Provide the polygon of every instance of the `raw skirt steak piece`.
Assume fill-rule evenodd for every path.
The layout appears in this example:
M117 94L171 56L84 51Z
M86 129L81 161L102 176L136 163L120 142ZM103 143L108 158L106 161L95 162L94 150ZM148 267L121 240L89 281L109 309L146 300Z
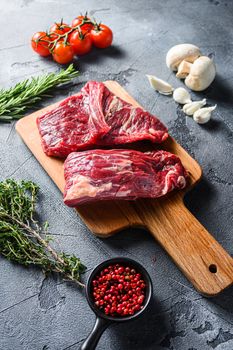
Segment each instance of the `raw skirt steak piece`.
M98 149L80 152L71 153L67 158L64 164L64 174L66 183L64 194L64 203L69 206L74 207L80 204L104 200L115 200L119 199L130 200L134 200L138 198L156 198L164 195L176 188L181 189L186 186L186 182L187 174L179 158L173 154L162 150L143 153L138 151L121 149L103 150Z
M51 111L48 112L37 119L37 124L42 140L42 146L45 153L50 156L66 157L70 152L85 148L94 145L100 136L107 133L110 129L105 120L102 110L102 102L104 91L104 86L98 84L92 84L90 89L81 91L78 95L72 96L61 102L59 106Z
M37 119L37 124L42 140L42 146L45 153L50 156L66 157L70 153L75 151L94 148L98 145L107 146L112 146L120 144L130 143L141 140L148 140L159 143L165 140L168 136L167 129L156 117L145 111L141 108L135 107L119 98L110 92L103 83L90 81L83 87L78 95L69 97L61 103L58 107L42 116Z
M107 124L112 128L107 133L100 138L97 142L100 145L112 146L120 144L131 143L142 140L149 140L153 142L160 143L167 139L168 136L167 129L158 118L154 116L140 107L136 107L118 97L113 94L105 87L103 106L103 111Z

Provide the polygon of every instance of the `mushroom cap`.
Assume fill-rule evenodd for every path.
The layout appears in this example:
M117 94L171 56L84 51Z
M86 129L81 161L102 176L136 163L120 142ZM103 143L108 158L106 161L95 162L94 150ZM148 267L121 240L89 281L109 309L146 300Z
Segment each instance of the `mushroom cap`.
M213 60L206 56L201 56L192 64L189 75L186 77L185 82L186 86L191 89L195 91L202 91L206 89L213 81L216 75L216 69Z
M172 47L167 53L166 57L166 61L167 67L174 71L177 71L179 64L184 60L193 63L201 54L200 50L197 46L190 44L180 44Z

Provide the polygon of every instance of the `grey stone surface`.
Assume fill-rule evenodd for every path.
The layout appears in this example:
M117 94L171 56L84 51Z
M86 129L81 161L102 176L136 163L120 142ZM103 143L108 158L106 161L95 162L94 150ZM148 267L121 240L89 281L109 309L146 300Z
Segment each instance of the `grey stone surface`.
M68 22L81 11L87 10L98 19L111 26L114 32L114 47L101 51L94 50L91 54L75 62L81 74L72 86L60 89L53 99L43 101L42 107L76 92L89 79L103 80L113 79L121 83L145 108L158 115L167 124L172 135L196 158L203 168L204 177L200 184L185 198L187 206L225 248L229 253L233 254L233 221L232 206L233 194L232 165L233 140L232 136L233 78L233 2L225 0L178 0L148 1L110 0L102 1L50 0L0 0L1 21L0 52L0 86L7 87L26 77L58 69L57 65L50 60L40 58L30 49L29 40L33 32L47 28L54 21L62 17ZM61 194L16 133L13 124L0 125L0 180L10 177L18 179L27 178L35 181L41 186L40 218L48 220L58 246L68 252L77 254L86 263L88 270L106 258L121 255L135 258L147 268L153 280L154 290L153 301L150 308L142 318L126 325L115 325L106 330L97 349L128 350L212 350L233 350L233 292L232 288L216 298L207 299L198 294L162 249L145 230L128 230L106 240L99 239L92 235L73 211L63 205ZM14 265L0 257L0 350L77 350L92 327L94 316L88 306L83 294L76 288L54 277L45 278L39 270L32 268L28 269ZM156 74L177 86L183 85L168 70L164 62L166 52L171 46L188 41L200 46L205 54L214 53L218 72L216 82L204 93L192 93L193 98L207 97L210 104L218 103L218 107L212 121L204 126L197 125L191 118L185 117L171 99L157 94L149 86L144 74Z

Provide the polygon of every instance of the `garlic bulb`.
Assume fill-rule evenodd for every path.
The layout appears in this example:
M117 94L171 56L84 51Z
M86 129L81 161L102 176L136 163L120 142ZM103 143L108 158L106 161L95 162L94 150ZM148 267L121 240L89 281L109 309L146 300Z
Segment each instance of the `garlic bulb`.
M206 99L201 100L203 101L196 101L188 103L183 106L183 110L185 114L190 116L192 115L198 110L206 104Z
M211 116L211 112L216 109L217 105L210 107L201 108L194 113L193 117L194 121L200 124L202 124L206 123L210 120Z
M158 78L155 76L150 75L146 75L150 83L151 87L160 93L165 95L169 95L172 94L173 90L173 88L170 84L163 80Z
M185 89L181 87L177 88L176 88L173 93L173 99L178 103L182 104L186 104L191 102L191 97L188 91Z

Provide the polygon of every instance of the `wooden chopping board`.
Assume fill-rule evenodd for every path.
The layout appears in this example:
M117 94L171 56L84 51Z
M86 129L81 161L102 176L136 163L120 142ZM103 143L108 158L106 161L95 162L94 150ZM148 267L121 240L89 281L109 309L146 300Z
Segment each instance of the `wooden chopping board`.
M189 173L189 184L185 191L174 192L165 197L157 199L142 199L134 202L124 201L99 202L78 207L77 211L90 230L96 235L104 238L112 235L118 231L130 227L143 227L149 230L154 237L163 247L199 292L207 296L214 296L233 284L233 260L221 246L189 211L183 204L183 195L200 180L202 173L200 166L175 140L170 137L161 147L179 156ZM16 123L16 129L28 147L62 192L64 188L63 161L45 155L41 146L40 138L36 124L36 118L59 104L56 103L25 117ZM140 106L117 82L108 81L104 83L113 93L136 106ZM149 143L150 150L157 147ZM138 145L144 150L146 145Z

